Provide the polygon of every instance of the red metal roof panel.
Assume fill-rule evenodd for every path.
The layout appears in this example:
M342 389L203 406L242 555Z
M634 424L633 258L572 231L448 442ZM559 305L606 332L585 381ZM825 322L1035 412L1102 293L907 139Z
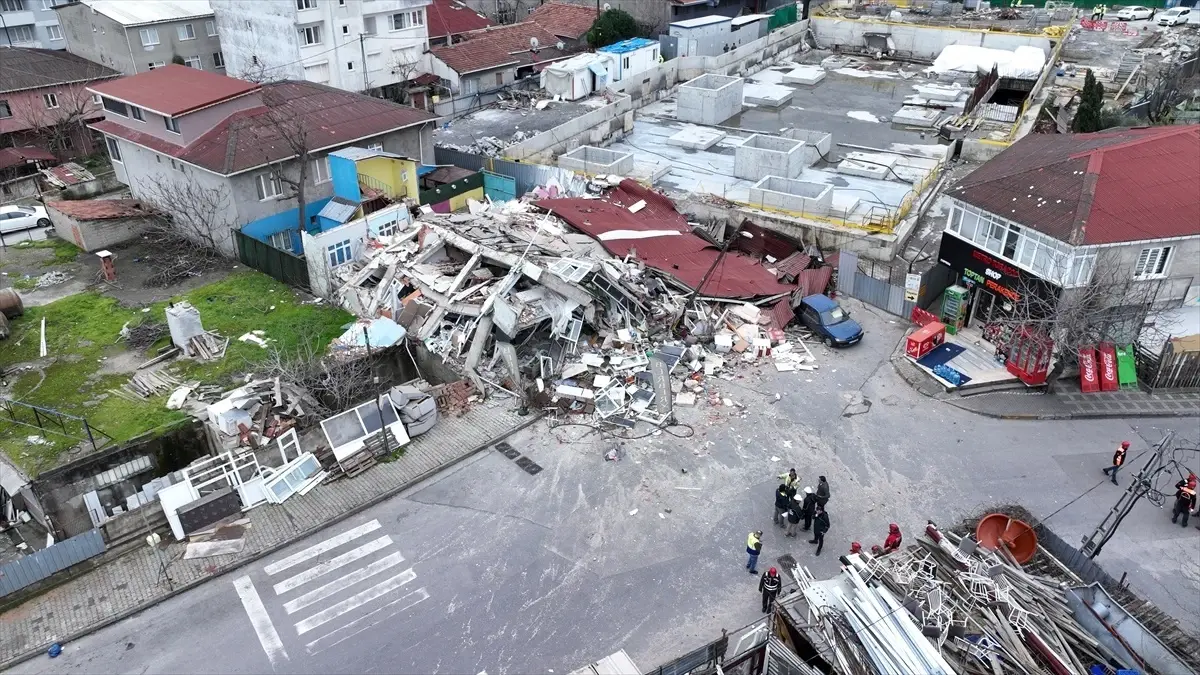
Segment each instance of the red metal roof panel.
M54 209L76 220L106 220L149 215L153 212L144 206L140 201L131 199L95 199L91 200L67 200L47 201L46 206Z
M589 6L558 2L552 0L539 6L531 12L526 20L536 22L557 36L577 40L583 37L591 28L598 16L597 8Z
M44 161L57 161L57 157L52 153L41 148L33 147L11 147L0 149L0 169L27 163L29 161L43 160Z
M438 38L457 35L471 31L483 29L493 25L490 20L461 3L454 0L433 0L432 4L427 7L426 12L428 20L428 34L430 38Z
M171 64L134 75L95 84L90 87L92 91L170 116L176 116L226 100L253 92L260 88L258 84L177 64Z
M526 64L558 60L568 54L555 48L558 38L539 24L532 22L522 22L461 34L465 41L452 45L431 47L430 52L457 73L463 74L492 69L509 64ZM531 51L530 38L537 38L540 48L536 54Z

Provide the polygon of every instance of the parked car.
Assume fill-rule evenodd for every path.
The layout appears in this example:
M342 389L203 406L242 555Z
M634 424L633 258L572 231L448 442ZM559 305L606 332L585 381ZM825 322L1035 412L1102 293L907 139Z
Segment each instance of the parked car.
M1147 19L1151 18L1153 12L1150 8L1139 6L1132 6L1121 9L1114 17L1120 21L1129 21Z
M1191 9L1187 7L1175 7L1158 14L1157 25L1162 26L1172 26L1186 24L1191 20Z
M849 312L841 307L836 301L824 295L814 294L803 298L796 309L801 322L818 336L827 347L853 345L863 338L863 330L857 322L849 318Z
M28 229L36 227L49 227L51 224L44 206L30 206L10 205L0 207L0 232L10 232Z

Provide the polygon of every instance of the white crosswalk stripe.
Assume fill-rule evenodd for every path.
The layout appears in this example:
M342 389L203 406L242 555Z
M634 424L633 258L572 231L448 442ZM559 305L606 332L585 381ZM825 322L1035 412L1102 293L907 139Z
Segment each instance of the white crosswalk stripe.
M413 567L403 568L405 557L387 533L365 541L365 537L382 529L377 519L334 536L264 567L265 574L277 579L272 588L284 612L294 624L296 636L318 635L304 646L309 654L316 654L343 642L409 609L430 597L425 588L409 589L418 576ZM238 592L272 664L287 659L286 652L263 603L258 598L248 577L238 580ZM278 612L280 605L276 603L274 612Z

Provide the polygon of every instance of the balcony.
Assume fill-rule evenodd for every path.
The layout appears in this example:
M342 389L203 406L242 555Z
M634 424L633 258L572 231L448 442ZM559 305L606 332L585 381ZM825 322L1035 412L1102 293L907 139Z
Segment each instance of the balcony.
M2 18L3 26L12 27L24 25L34 25L36 22L34 12L29 10L22 10L24 11L0 12L0 20Z
M407 11L423 8L430 4L430 0L362 0L361 5L361 10L363 15L389 14L398 12Z

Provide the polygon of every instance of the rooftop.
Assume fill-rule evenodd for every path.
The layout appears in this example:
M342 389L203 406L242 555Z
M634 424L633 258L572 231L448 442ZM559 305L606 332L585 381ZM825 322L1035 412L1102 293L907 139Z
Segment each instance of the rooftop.
M151 214L152 210L142 204L139 200L129 199L93 199L91 200L66 200L50 201L46 203L47 207L56 210L73 219L82 221L105 220L144 216Z
M287 81L263 85L263 99L269 105L235 112L188 146L179 147L112 121L107 120L93 124L92 128L223 175L235 174L273 162L289 159L295 154L283 138L278 119L303 123L312 151L318 151L435 120L436 116L418 109L309 82Z
M127 0L80 0L81 4L90 8L96 12L102 14L127 27L195 18L210 17L214 14L208 0L142 0L134 2Z
M597 51L602 51L612 53L628 53L640 49L659 45L659 42L644 38L631 38L598 49Z
M538 23L558 36L576 40L582 38L591 28L598 16L598 10L594 7L550 0L539 6L531 12L526 20Z
M0 169L3 169L33 161L39 160L51 162L57 162L56 156L45 149L34 147L10 147L0 149Z
M692 28L731 21L731 18L723 15L712 15L671 22L669 25L673 27Z
M1197 197L1197 186L1200 181L1200 126L1187 126L1113 130L1091 134L1029 134L959 182L948 195L1075 246L1107 244L1200 235L1200 201Z
M446 36L452 36L471 31L486 28L493 25L491 21L463 4L454 0L434 0L426 9L428 35L431 39Z
M170 64L164 67L98 84L89 88L96 93L146 109L164 116L173 117L181 115L259 90L261 85L212 72L200 70L177 64Z
M120 72L62 50L52 50L32 48L9 47L0 50L0 92L10 92L117 77Z
M462 34L464 41L453 45L431 47L431 53L461 75L487 70L509 65L526 65L532 63L553 61L568 55L554 47L559 38L536 22L523 22L514 24L494 27ZM539 45L538 53L531 52L531 38L536 38Z

